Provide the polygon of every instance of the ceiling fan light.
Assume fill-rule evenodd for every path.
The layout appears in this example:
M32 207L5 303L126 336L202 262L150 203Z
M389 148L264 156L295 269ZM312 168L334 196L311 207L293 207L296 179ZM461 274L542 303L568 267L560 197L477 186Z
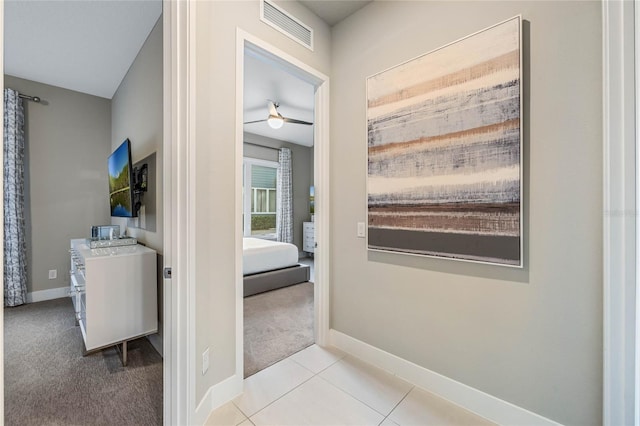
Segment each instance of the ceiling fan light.
M270 115L268 119L267 120L268 125L272 128L274 129L278 129L282 127L284 123L284 119L282 117L278 116Z

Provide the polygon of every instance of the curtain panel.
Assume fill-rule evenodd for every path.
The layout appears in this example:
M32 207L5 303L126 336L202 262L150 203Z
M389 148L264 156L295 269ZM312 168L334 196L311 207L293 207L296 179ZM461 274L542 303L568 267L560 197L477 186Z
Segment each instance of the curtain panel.
M27 295L27 277L24 202L24 150L25 146L24 133L24 112L22 102L17 91L5 88L4 93L4 219L4 306L16 306L26 303Z
M292 182L291 159L291 150L288 148L281 148L279 151L279 166L277 172L277 184L276 195L277 203L276 226L277 240L281 242L293 243L293 205Z

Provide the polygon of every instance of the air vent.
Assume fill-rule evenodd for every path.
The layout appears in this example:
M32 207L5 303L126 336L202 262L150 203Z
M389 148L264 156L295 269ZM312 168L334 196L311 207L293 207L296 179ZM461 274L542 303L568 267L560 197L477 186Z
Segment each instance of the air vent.
M264 0L260 1L260 19L264 22L311 50L313 50L313 30L285 11L271 2Z

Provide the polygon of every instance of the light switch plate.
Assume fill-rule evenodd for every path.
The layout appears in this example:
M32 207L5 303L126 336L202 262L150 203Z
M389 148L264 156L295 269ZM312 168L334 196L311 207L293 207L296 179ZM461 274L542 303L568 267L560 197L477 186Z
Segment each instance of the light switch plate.
M49 270L49 279L56 279L57 277L57 270L55 269L51 270Z
M357 237L364 238L365 236L366 229L365 227L365 223L363 222L358 222L357 225Z

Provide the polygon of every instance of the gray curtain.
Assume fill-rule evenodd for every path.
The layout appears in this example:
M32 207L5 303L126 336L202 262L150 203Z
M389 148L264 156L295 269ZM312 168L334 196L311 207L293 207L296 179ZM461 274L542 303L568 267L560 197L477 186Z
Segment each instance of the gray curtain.
M293 243L293 203L292 184L291 161L291 150L288 148L281 148L279 151L279 166L277 172L277 205L276 226L277 240L281 242Z
M4 89L4 228L4 306L16 306L26 303L27 293L26 243L25 238L24 199L24 112L22 102L17 91L10 89Z

